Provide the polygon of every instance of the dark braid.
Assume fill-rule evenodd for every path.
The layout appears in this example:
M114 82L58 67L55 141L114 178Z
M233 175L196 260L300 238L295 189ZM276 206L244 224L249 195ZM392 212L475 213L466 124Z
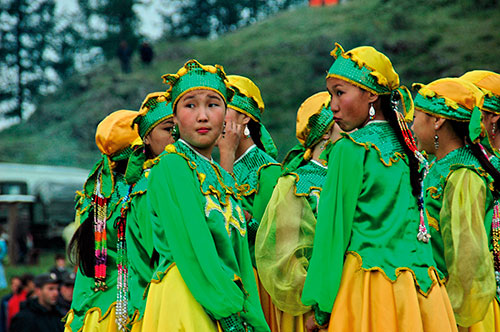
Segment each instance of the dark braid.
M500 173L491 163L487 157L483 152L480 146L476 143L472 143L470 139L468 130L469 122L462 122L450 120L447 120L450 124L455 133L469 145L471 149L472 154L476 157L483 168L494 180L494 184L495 196L498 197L500 193Z
M95 261L95 245L94 238L93 217L93 213L89 213L88 218L81 223L71 239L68 246L68 255L70 263L79 267L83 275L93 279L95 273L94 269Z
M394 131L399 141L403 148L405 153L408 158L410 170L410 180L412 188L412 193L417 199L420 195L422 187L422 176L420 172L420 165L419 161L413 152L407 144L404 137L398 122L397 115L395 110L393 110L392 103L390 95L379 95L380 103L383 114L386 120L387 120Z
M263 151L265 151L264 147L261 141L261 124L251 119L247 125L250 132L250 136L254 142L254 143L257 147Z

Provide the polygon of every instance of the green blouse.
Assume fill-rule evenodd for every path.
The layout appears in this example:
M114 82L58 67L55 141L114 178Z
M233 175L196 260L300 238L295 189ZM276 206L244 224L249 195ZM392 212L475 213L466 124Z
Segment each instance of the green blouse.
M281 165L265 152L260 149L254 144L239 158L235 162L233 166L233 172L242 193L243 197L242 205L244 210L248 212L252 217L248 222L248 238L252 260L255 266L254 249L255 237L262 217L277 181L282 172Z
M452 151L440 160L436 160L430 167L429 173L424 181L425 193L424 201L430 226L431 240L435 260L440 271L444 273L447 278L446 287L457 322L460 326L466 327L482 320L489 304L494 298L496 289L492 257L490 253L492 249L491 229L494 201L492 190L492 180L484 170L467 145Z
M153 228L153 244L160 257L159 262L151 282L161 282L172 264L176 264L187 286L195 298L212 318L224 322L227 318L239 313L243 319L257 331L269 331L260 304L246 237L247 231L244 215L239 200L239 196L234 178L226 172L216 163L205 158L181 139L168 147L159 157L159 162L150 172L148 187L148 197Z
M312 257L302 296L302 302L326 313L331 313L339 288L342 275L344 258L347 252L355 253L362 261L362 268L366 270L377 270L382 272L391 280L396 280L399 270L409 270L413 272L416 288L419 292L428 293L433 282L428 274L434 264L431 245L417 240L420 218L416 199L412 194L409 168L404 151L390 125L385 121L375 121L350 134L346 134L332 146L328 159L328 169L326 181L322 191Z
M115 174L115 184L113 192L108 203L107 213L108 217L106 225L107 251L106 274L106 281L107 289L104 291L94 291L94 279L83 275L80 269L77 271L71 309L73 311L74 317L70 325L72 331L78 331L83 325L86 313L92 310L100 310L102 319L109 314L112 305L116 303L117 287L117 268L116 264L117 252L117 231L114 225L121 214L121 204L123 197L127 196L130 186L125 183L124 177L120 174ZM88 216L92 218L93 210L90 204L80 209L82 224ZM83 205L90 200L86 199Z
M130 197L127 214L126 234L127 250L128 272L128 289L129 293L128 304L129 319L136 321L142 318L145 309L146 301L143 297L154 271L150 264L151 258L153 251L153 233L150 218L148 201L146 195L149 170L145 170L133 188Z

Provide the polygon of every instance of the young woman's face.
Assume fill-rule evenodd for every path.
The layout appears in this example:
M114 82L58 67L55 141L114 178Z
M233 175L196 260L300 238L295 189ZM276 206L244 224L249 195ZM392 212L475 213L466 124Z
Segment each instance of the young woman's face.
M327 88L331 95L331 108L334 114L334 118L336 122L342 130L347 131L362 127L368 121L370 104L374 102L378 97L345 81L337 78L327 78Z
M434 127L435 129L435 122L433 117L415 108L415 113L414 120L413 124L411 128L413 132L417 142L417 146L420 151L424 151L424 149L427 153L434 154L435 152L434 141L434 137L436 133Z
M169 118L164 120L155 126L144 139L144 143L148 146L153 158L157 156L162 153L167 145L174 143L174 140L172 136L172 130L174 126L173 118Z
M201 89L191 91L182 96L177 103L176 108L175 120L178 125L180 137L190 144L199 152L209 158L213 148L218 138L222 131L226 109L225 103L222 97L214 91Z
M500 135L500 127L498 124L499 118L500 120L500 115L488 112L482 111L482 122L491 141L495 148L498 149L500 148L500 143L498 138Z

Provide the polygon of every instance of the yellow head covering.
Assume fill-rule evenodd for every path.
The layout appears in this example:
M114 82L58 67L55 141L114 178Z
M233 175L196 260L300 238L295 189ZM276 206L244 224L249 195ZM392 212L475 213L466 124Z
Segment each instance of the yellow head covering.
M141 143L138 132L137 125L131 126L132 122L139 112L127 110L118 110L120 111L113 112L100 122L97 128L95 138L96 144L101 152L115 160L126 158L128 155L123 158L117 158L121 155L132 145L136 143Z
M500 114L500 74L495 73L490 71L480 70L476 70L465 73L461 78L474 84L480 88L483 92L485 94L485 98L483 106L483 110L497 114Z

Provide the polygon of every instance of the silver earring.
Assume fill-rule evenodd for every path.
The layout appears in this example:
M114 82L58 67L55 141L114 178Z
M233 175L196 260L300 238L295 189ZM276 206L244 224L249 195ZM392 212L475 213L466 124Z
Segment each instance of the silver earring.
M369 115L369 119L372 120L374 119L375 114L375 110L372 103L371 105L370 103Z
M434 136L434 142L435 150L438 150L439 146L439 135L438 137L437 132Z
M495 139L496 133L496 123L493 123L492 126L492 138Z
M250 131L246 125L244 129L244 134L246 137L250 137Z

